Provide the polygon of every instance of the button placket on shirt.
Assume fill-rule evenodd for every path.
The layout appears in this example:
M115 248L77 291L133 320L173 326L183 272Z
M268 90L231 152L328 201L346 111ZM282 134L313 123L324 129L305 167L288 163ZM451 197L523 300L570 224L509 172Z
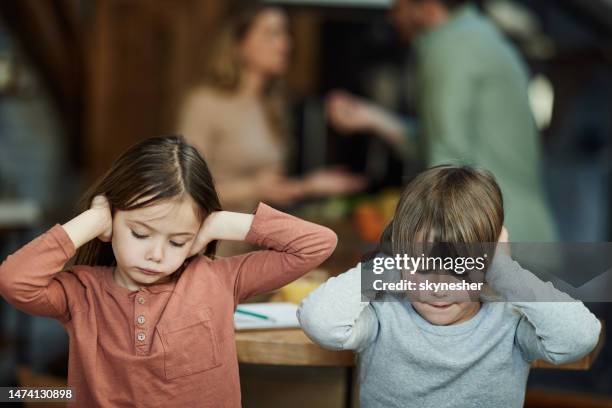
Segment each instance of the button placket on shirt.
M143 293L140 291L136 294L135 301L135 306L134 310L135 314L135 343L138 354L146 353L145 347L148 343L147 339L146 328L144 325L146 322L146 309L147 299Z

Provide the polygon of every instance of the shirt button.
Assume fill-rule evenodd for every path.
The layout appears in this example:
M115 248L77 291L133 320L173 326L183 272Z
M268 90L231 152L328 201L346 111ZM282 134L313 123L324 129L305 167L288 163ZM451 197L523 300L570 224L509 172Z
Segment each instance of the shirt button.
M145 333L141 332L137 334L137 337L138 341L143 342L145 339L146 338Z
M144 297L140 296L137 299L138 303L142 305L143 303L144 305L145 301Z
M137 317L137 322L139 325L143 325L144 324L146 320L144 316L142 315L141 315Z

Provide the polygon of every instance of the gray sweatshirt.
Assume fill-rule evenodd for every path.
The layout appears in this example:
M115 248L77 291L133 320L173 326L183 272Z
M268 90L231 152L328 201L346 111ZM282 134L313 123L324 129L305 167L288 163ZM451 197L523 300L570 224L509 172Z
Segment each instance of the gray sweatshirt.
M580 302L540 280L506 255L497 255L487 274L488 285L505 299L518 299L516 293L529 289L534 302L484 302L478 313L468 321L450 326L436 326L423 319L413 308L409 301L363 302L361 296L361 265L329 280L306 298L298 309L298 317L303 329L312 340L327 348L356 350L358 357L361 407L417 407L421 408L468 407L523 407L530 362L540 358L555 364L571 362L590 352L597 343L601 327L599 320Z

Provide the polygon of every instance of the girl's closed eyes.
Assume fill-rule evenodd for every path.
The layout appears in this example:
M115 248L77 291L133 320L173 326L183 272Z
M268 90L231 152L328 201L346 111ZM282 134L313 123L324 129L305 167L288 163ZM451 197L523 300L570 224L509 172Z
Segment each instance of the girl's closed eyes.
M150 225L143 221L135 220L129 220L127 223L133 237L140 240L146 239L157 233L161 234L161 235L174 238L168 240L170 245L177 248L182 248L187 244L191 242L195 236L199 227L198 223L193 223L188 227L195 232L184 231L186 232L175 232L171 231L167 232L162 231L158 231ZM162 228L166 227L162 224ZM180 240L176 238L180 236Z
M136 232L133 230L131 230L132 235L136 238L139 239L145 239L149 237L149 235L147 234L140 234ZM170 241L168 242L173 246L178 248L182 248L186 243L187 242L178 243L180 242Z

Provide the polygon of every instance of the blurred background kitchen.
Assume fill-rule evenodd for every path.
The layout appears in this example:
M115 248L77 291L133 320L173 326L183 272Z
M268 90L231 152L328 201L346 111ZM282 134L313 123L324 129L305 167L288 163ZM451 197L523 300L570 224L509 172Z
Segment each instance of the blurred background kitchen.
M292 0L263 2L276 8L271 30L288 30L285 63L270 66L266 84L247 89L224 83L217 92L211 85L210 57L225 23L251 6L247 3L216 0L23 0L0 2L0 254L2 259L39 233L73 215L80 193L128 146L146 137L179 132L194 132L187 137L203 151L221 185L229 208L248 202L234 191L254 191L261 198L300 216L332 227L339 235L338 250L307 283L308 287L357 263L362 253L372 248L391 217L402 185L427 164L426 158L360 128L348 133L328 120L330 94L340 88L406 118L418 116L418 80L415 48L401 41L388 16L390 0ZM543 188L559 240L569 242L611 241L610 184L612 125L612 3L606 0L483 0L475 3L517 47L529 70L528 101L539 132ZM0 299L0 385L62 384L67 371L67 337L58 322L22 315ZM244 406L323 406L344 406L347 399L344 368L241 366ZM612 344L609 340L589 370L532 370L526 407L612 407ZM199 118L198 109L220 123L209 135L188 117ZM611 322L612 306L608 302L588 305L604 321ZM250 186L232 185L231 174L242 180L248 174L262 174ZM273 296L299 301L300 286ZM282 100L270 95L251 97L253 89L277 90ZM227 134L235 139L220 149L217 134ZM263 149L259 152L243 148L254 139ZM247 68L256 63L257 47L252 61L241 60ZM247 121L249 126L237 129L235 124Z

